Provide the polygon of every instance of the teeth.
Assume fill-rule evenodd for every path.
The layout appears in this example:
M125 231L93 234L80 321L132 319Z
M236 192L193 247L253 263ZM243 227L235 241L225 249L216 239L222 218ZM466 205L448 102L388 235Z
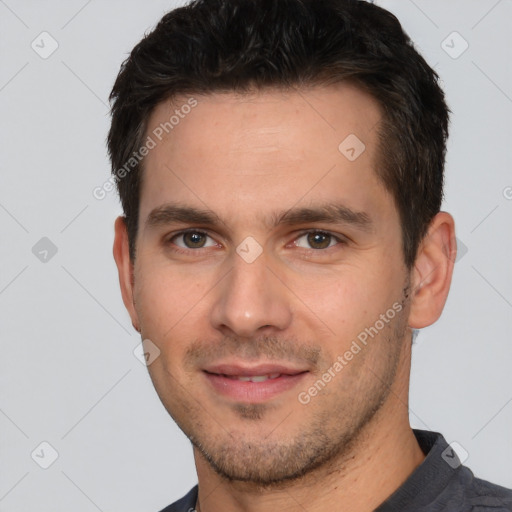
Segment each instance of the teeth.
M276 373L273 374L257 376L227 376L235 380L238 380L248 382L263 382L269 379L275 379L277 378L282 374Z

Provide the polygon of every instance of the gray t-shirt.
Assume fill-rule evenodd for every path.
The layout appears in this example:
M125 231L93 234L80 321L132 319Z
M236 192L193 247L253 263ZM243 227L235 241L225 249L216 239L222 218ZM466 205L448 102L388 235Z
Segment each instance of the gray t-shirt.
M413 430L418 442L426 457L423 462L396 491L373 512L512 512L512 489L508 489L474 477L470 469L462 465L457 455L449 445L441 434L422 430ZM160 512L194 512L198 490L197 484L187 495L165 508Z

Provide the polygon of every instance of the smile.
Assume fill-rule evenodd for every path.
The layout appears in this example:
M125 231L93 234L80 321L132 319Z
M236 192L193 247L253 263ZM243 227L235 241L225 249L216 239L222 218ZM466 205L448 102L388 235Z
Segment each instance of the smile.
M297 386L310 371L304 368L294 368L287 365L271 364L263 364L251 367L240 364L219 364L205 368L202 372L210 389L214 391L216 396L221 396L238 402L255 403L261 403L282 396Z
M249 382L263 382L269 379L275 379L281 376L281 374L279 373L276 373L268 375L248 376L243 376L223 375L226 377L231 379Z

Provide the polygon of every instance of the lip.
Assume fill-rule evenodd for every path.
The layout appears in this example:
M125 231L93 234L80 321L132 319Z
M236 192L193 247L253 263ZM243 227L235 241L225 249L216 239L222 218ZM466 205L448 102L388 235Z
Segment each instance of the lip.
M252 376L276 374L276 373L293 376L308 370L304 368L293 368L293 367L281 364L276 364L267 363L263 364L260 364L253 366L238 364L219 364L207 367L203 370L209 373L226 375L229 376Z
M239 402L261 403L272 399L294 388L308 373L307 369L291 367L287 365L266 363L252 366L237 364L219 364L202 369L206 379L215 391L226 397ZM272 378L259 382L237 380L236 377L252 377L271 374Z

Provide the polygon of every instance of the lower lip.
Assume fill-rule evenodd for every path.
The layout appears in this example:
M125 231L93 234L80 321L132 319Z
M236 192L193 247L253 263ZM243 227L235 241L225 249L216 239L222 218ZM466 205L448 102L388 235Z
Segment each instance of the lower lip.
M294 375L282 375L274 379L268 379L262 382L243 381L227 377L222 375L203 372L209 382L217 392L232 399L243 402L260 403L271 399L295 387L305 376L307 372Z

